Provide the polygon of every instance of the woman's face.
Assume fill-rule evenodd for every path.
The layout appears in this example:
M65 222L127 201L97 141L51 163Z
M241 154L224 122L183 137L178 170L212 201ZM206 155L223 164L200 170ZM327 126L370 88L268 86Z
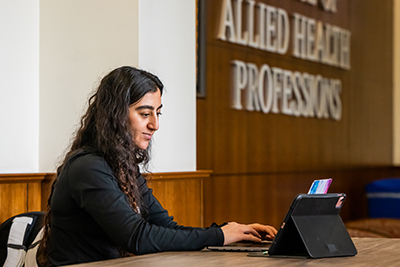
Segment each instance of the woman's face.
M129 107L129 121L133 137L133 141L135 145L142 149L146 149L151 139L153 134L158 130L159 126L159 116L161 113L162 104L161 101L161 94L159 89L157 92L150 92L144 95L144 97L134 104Z

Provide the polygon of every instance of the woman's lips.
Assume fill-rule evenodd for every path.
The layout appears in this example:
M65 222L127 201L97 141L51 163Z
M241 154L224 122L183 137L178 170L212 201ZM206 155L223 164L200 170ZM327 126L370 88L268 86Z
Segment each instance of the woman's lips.
M148 133L143 133L146 139L150 140L152 138L152 134Z

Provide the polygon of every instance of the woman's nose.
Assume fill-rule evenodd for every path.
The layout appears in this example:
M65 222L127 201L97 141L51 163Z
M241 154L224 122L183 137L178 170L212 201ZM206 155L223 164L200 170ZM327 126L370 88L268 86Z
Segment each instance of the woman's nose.
M159 118L157 114L156 114L152 116L151 117L150 121L148 125L148 126L151 130L156 131L159 129Z

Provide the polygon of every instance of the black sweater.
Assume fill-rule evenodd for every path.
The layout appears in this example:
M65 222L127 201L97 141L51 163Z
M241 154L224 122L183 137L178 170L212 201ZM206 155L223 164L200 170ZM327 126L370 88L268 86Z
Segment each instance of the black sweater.
M139 188L146 209L145 216L138 214L129 206L126 195L119 188L116 180L110 168L102 157L86 152L74 156L63 169L58 178L51 201L51 231L49 247L49 259L53 265L62 265L111 259L120 257L119 250L121 248L136 255L163 251L184 250L199 250L208 245L222 245L224 241L222 230L218 227L196 228L179 226L157 200L147 186L146 180L140 175L138 179Z

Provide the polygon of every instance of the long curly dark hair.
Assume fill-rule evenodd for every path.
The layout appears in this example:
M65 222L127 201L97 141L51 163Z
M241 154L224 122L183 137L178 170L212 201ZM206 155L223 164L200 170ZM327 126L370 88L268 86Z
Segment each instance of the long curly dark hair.
M159 90L162 95L163 89L163 85L157 77L146 71L127 66L123 66L112 71L102 79L96 92L90 98L88 102L88 109L81 119L80 128L77 130L70 149L61 165L57 168L57 176L60 174L70 158L80 151L85 150L94 150L104 158L112 170L117 179L120 190L126 194L130 205L136 212L142 208L142 201L139 192L136 179L139 173L139 164L147 164L149 160L149 155L148 148L145 150L136 147L132 138L132 134L128 118L130 105L139 101L145 94ZM37 262L39 266L49 266L48 253L48 243L51 231L51 200L54 187L57 182L57 178L53 181L51 193L48 202L48 212L46 216L43 236L37 254Z

